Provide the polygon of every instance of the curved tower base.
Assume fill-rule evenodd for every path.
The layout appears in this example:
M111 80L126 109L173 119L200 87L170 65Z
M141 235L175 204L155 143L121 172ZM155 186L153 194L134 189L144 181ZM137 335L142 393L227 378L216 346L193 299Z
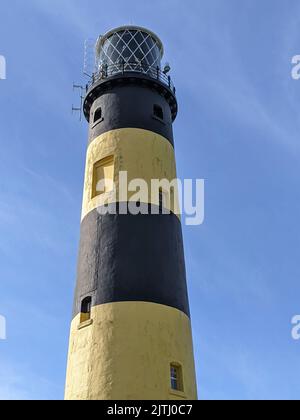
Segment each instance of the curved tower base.
M72 400L193 400L197 399L190 319L179 310L162 305L143 302L121 302L101 305L93 307L92 312L93 324L89 327L80 329L80 314L74 319L71 326L70 351L68 367L65 399ZM184 367L183 376L184 392L172 390L170 380L170 363L179 363Z

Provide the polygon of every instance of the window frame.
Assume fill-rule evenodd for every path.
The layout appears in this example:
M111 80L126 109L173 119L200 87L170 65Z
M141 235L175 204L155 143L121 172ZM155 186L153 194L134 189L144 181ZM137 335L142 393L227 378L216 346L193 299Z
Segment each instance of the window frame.
M91 295L87 295L89 296L85 296L81 301L80 312L80 324L86 323L91 321L92 304L92 300L93 300Z
M172 362L170 365L170 380L171 392L175 392L184 393L183 371L181 364ZM175 371L175 376L173 372L173 371Z
M92 184L91 189L92 187L91 194L91 198L92 200L98 197L108 193L112 191L110 190L101 192L97 192L97 185L100 180L97 180L97 169L103 167L112 165L113 169L113 174L112 179L111 179L113 183L115 179L115 155L111 155L101 159L93 164L92 173Z
M93 113L93 117L92 121L93 119L92 126L93 128L97 125L103 121L104 121L103 114L103 110L102 106L98 106ZM101 113L101 115L96 120L97 112L99 112L100 111Z
M158 104L154 104L153 107L153 117L161 122L165 123L164 118L164 111L162 106Z

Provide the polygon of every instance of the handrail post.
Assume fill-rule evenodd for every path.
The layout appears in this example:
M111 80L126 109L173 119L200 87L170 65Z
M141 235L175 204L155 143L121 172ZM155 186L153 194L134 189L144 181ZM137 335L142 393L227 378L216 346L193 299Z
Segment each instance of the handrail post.
M127 62L125 60L121 60L112 65L103 64L98 72L92 74L90 83L94 84L98 78L105 79L111 76L116 73L121 73L121 71L124 76L127 69L147 74L151 78L156 79L165 85L176 95L176 89L172 81L171 76L166 74L161 70L159 66L151 66L141 61L133 63Z

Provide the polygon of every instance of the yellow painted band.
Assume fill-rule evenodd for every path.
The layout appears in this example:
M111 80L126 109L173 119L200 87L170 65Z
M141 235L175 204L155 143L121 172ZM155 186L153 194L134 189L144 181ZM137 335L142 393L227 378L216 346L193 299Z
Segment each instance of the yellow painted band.
M89 145L87 153L82 212L82 219L91 211L101 206L124 200L119 199L120 186L119 181L119 173L122 171L127 171L128 182L137 179L143 179L147 184L149 192L146 203L158 205L160 200L154 199L151 193L151 180L155 179L160 180L166 180L170 182L176 179L176 168L174 148L165 138L160 135L150 131L133 128L125 128L110 131L103 134L98 137ZM113 174L113 180L115 184L115 191L106 191L102 194L97 196L93 193L95 167L100 161L113 157L113 170L110 168L105 172ZM178 201L175 192L175 199L171 196L165 207L180 217L180 213ZM134 198L135 193L128 191L128 201ZM162 190L164 193L164 185Z
M71 400L196 400L197 396L194 361L191 327L190 319L182 312L173 308L158 304L142 302L119 302L92 307L91 315L92 321L80 329L80 314L72 321L69 352L65 398ZM171 391L170 370L171 363L182 367L183 392L175 392Z

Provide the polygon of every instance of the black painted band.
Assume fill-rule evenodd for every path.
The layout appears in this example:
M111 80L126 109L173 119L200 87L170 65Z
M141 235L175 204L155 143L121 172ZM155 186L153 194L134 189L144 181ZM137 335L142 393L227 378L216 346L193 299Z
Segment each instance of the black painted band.
M151 77L143 73L137 72L125 72L124 74L120 73L94 82L88 90L84 99L83 110L85 116L88 122L90 122L90 114L91 108L95 99L100 96L106 91L118 86L125 85L139 85L146 86L150 89L154 89L159 95L163 96L169 105L172 116L173 123L178 113L178 105L175 93L163 82L156 78Z
M172 115L170 107L165 98L158 93L155 89L139 84L123 84L114 86L95 96L90 111L89 138L89 143L102 134L112 130L124 128L137 128L147 130L160 135L167 139L173 145L173 138ZM157 118L154 113L154 106L161 108L163 115L163 119ZM97 119L100 114L101 119Z
M114 302L139 301L157 303L176 308L190 316L187 289L181 223L177 216L172 213L168 215L120 215L100 215L96 208L82 220L77 285L74 306L74 318L81 310L81 300L88 296L92 296L92 306Z

